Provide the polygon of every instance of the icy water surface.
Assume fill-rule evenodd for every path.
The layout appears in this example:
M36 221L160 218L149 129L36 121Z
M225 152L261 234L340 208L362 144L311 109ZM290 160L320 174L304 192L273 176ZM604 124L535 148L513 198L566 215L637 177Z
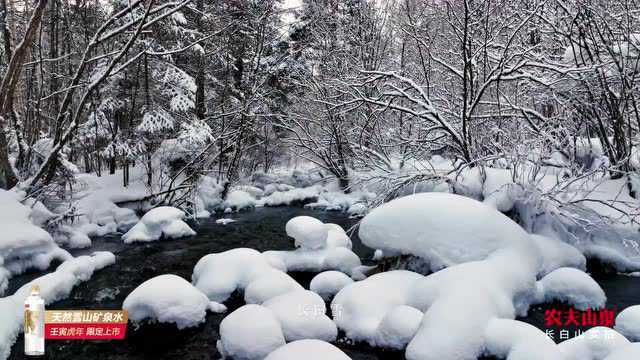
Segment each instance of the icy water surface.
M146 280L158 275L172 273L189 280L195 263L204 255L240 247L248 247L262 251L274 249L293 249L293 241L285 235L285 224L290 218L300 215L310 215L327 222L337 223L347 230L357 222L338 212L324 212L292 207L260 208L253 211L229 215L239 221L226 225L217 225L214 218L203 220L195 227L199 235L189 238L128 245L123 244L119 236L94 239L92 248L74 252L78 255L98 250L107 250L116 254L116 264L96 272L90 281L81 284L74 289L68 299L51 304L47 309L120 309L125 297L136 287ZM219 324L226 314L209 314L205 323L199 327L180 331L173 325L145 325L137 329L130 326L125 341L47 341L47 359L220 359L215 344L218 338ZM619 310L640 303L640 278L615 275L596 278L607 294L609 300L607 307ZM354 360L404 359L402 353L375 350L363 345L352 345L340 340L337 345ZM559 306L551 304L532 309L530 315L524 320L544 330L544 309ZM7 293L12 293L20 286L42 273L25 275L12 279ZM370 259L374 251L363 246L356 237L352 236L355 251L362 259ZM23 346L21 336L11 352L11 360L24 358L22 350ZM314 274L304 273L292 273L293 277L306 287ZM233 298L228 304L230 312L243 304L241 298Z

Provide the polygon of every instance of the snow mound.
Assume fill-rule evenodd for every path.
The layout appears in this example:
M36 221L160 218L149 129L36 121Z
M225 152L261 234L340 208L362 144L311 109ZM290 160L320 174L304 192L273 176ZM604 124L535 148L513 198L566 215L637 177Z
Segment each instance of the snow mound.
M40 286L40 295L47 304L66 298L77 284L90 278L94 272L114 263L116 257L110 252L99 252L92 255L69 259L63 263L53 272L40 277L22 286L12 295L0 299L0 314L2 314L2 321L0 321L0 359L6 359L9 355L12 346L23 327L23 305L26 298L29 294L32 286L36 284Z
M245 301L250 302L261 302L272 296L278 295L296 288L297 282L281 271L286 270L285 265L277 259L270 258L253 249L245 248L237 248L220 253L206 255L199 260L195 266L192 276L192 283L210 299L217 302L224 302L236 291L245 291Z
M539 299L538 302L551 302L555 300L565 302L581 310L596 309L604 307L606 300L606 296L599 284L583 271L572 268L560 268L547 275L538 282L538 286L539 296L545 299Z
M362 266L360 259L351 249L351 241L341 227L335 224L325 224L314 218L306 216L299 216L288 221L286 227L287 234L295 239L295 245L300 248L292 251L265 251L264 255L275 261L284 263L288 271L304 271L319 272L327 270L337 270L356 277L361 277L360 271Z
M331 300L341 289L350 284L354 281L342 272L334 271L325 271L315 276L310 283L310 290L318 294L326 301Z
M253 208L256 204L256 199L252 195L247 192L240 190L234 190L229 193L224 201L223 206L226 209L231 209L236 211L247 208Z
M334 312L333 317L336 324L339 328L345 331L347 337L356 341L365 341L375 346L379 327L386 314L398 306L407 304L407 292L418 280L423 279L422 275L409 271L397 270L376 274L362 281L355 282L346 286L338 292L332 302L331 307Z
M580 336L564 341L558 345L559 349L564 357L564 360L599 360L604 359L618 350L623 349L631 343L626 338L614 330L606 327L596 327L587 331ZM633 358L624 358L630 360Z
M310 339L306 340L300 340L292 342L281 347L269 354L264 360L293 360L297 359L314 360L349 360L352 359L332 344L319 340Z
M543 258L543 264L539 275L543 276L548 274L557 269L564 267L570 267L582 270L586 270L586 258L579 250L571 245L559 240L536 234L532 234L531 237L532 241L538 246Z
M31 219L32 210L19 202L22 196L16 192L0 190L0 224L3 234L0 238L0 296L4 293L8 285L8 280L13 276L34 267L40 270L45 270L53 259L66 260L71 256L57 246L49 233L34 224Z
M236 222L237 220L229 218L223 218L215 220L216 224L225 225L229 224L230 223Z
M174 207L162 206L153 209L146 213L138 223L126 233L122 237L125 243L140 242L147 242L157 240L164 236L168 238L177 238L197 234L182 220L186 214L181 210Z
M634 343L611 352L604 360L623 360L640 359L640 343Z
M218 351L222 354L223 358L231 358L235 360L262 360L272 352L285 344L285 339L279 322L272 311L260 305L250 304L241 307L224 318L220 325L220 335L221 339L217 342Z
M397 254L411 254L424 259L435 270L461 263L483 259L496 250L510 245L529 241L529 236L520 226L493 208L475 200L457 195L442 193L420 193L396 199L375 209L362 219L359 229L359 237L365 245L375 249L381 249L388 257Z
M303 202L315 199L319 196L321 190L321 186L312 186L308 187L302 188L279 187L283 190L273 191L273 188L266 188L264 193L268 195L259 200L258 204L265 206L279 206L290 205L295 202Z
M627 308L618 314L615 321L615 325L614 329L631 341L640 341L640 305L635 305Z
M378 347L398 349L399 350L404 349L418 331L423 316L422 312L410 306L400 305L389 310L382 319L377 329L375 342Z
M313 250L326 247L329 228L319 220L309 216L299 216L293 218L288 221L285 228L287 235L295 239L295 246L300 248Z
M299 290L286 293L273 298L265 302L263 306L271 310L279 321L286 341L293 341L305 339L316 339L331 342L336 340L337 334L337 327L333 322L326 314L326 308L323 299L318 295L310 291L304 290Z
M513 360L563 360L563 358L554 342L543 332L537 328L529 324L517 320L501 319L493 319L489 323L485 332L486 341L485 350L485 355L491 355L499 358Z
M128 311L130 320L134 322L139 322L146 319L155 320L166 323L175 323L179 329L197 326L205 320L207 310L221 312L227 310L223 305L210 301L205 295L184 279L175 275L168 274L155 277L144 282L131 292L124 301L123 308Z

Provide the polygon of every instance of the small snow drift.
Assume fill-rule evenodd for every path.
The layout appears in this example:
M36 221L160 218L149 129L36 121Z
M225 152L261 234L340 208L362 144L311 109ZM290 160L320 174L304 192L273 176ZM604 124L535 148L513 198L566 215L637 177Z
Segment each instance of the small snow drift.
M608 356L613 354L619 350L623 349L629 346L630 342L623 336L614 330L606 327L597 327L590 329L580 336L565 341L559 344L558 347L563 356L563 360L593 360L608 359ZM634 358L625 358L625 360L630 360Z
M223 358L231 358L235 360L262 360L269 354L285 344L285 339L279 322L272 311L262 306L258 305L250 304L241 307L224 318L220 325L220 335L221 339L217 342L218 351L222 354Z
M0 324L0 359L6 359L9 355L12 346L22 329L24 312L23 305L26 298L29 294L32 285L40 285L40 296L44 299L46 304L66 298L75 286L81 282L88 280L94 272L115 263L115 256L109 252L97 252L92 255L69 259L63 263L53 272L40 277L24 285L12 295L0 299L0 313L2 317Z
M531 239L537 246L543 257L543 264L540 273L541 276L547 275L553 271L562 267L570 267L582 270L586 270L586 258L578 249L571 245L559 240L536 234L531 234Z
M332 344L323 341L311 339L301 340L292 342L281 347L269 354L264 360L296 360L300 359L311 360L348 360L352 359Z
M153 209L146 213L139 222L126 233L122 237L125 243L140 242L147 242L157 240L164 236L168 238L177 238L196 234L183 220L185 213L181 210L174 207L162 206Z
M354 282L350 277L341 272L335 271L325 271L315 276L310 283L310 290L318 294L326 301L330 300L344 287Z
M205 320L207 310L222 312L227 309L223 305L210 301L205 295L184 279L175 275L167 274L155 277L144 282L131 292L124 301L123 308L129 312L129 319L134 322L139 322L146 319L167 323L175 323L179 329L197 326Z
M210 299L219 302L225 302L236 290L245 291L245 301L252 303L260 303L274 296L302 288L295 280L285 273L286 266L277 260L270 258L255 250L247 248L237 248L220 253L207 255L201 258L195 266L192 276L192 283Z
M502 359L517 360L535 360L539 359L550 360L564 360L556 345L546 333L531 325L520 321L507 319L493 319L489 323L485 331L486 341L485 355L491 355Z
M357 278L362 277L360 271L362 267L360 259L351 249L351 241L343 229L335 224L325 224L314 218L307 216L300 216L290 219L286 226L287 234L295 239L295 246L299 248L291 251L267 251L263 254L275 261L284 263L288 271L307 271L318 272L328 270L337 270Z
M483 259L496 250L512 244L527 242L529 238L528 234L514 222L494 208L472 199L457 195L442 193L420 193L393 200L375 209L362 219L359 230L359 237L365 245L375 249L381 249L386 255L409 254L417 256L428 262L433 270L470 261Z
M631 341L640 342L640 305L636 305L627 308L618 314L616 318L615 325L614 329Z
M604 360L621 360L640 359L640 343L635 343L628 345L616 350L612 351Z
M254 207L256 203L256 199L252 195L247 192L240 190L232 190L227 196L223 204L223 208L228 209L239 211L240 210Z

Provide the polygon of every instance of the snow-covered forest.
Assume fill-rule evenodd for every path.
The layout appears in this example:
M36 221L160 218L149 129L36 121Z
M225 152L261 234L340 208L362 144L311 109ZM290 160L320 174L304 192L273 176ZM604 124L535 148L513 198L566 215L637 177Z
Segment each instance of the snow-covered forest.
M131 340L115 345L49 341L47 351L64 358L91 358L86 353L151 358L185 356L242 360L355 359L464 360L482 359L635 360L640 354L640 301L640 98L640 1L634 0L75 0L0 0L0 325L0 359L20 358L24 300L35 283L49 307L128 309ZM604 316L578 336L551 336L547 314L559 308ZM170 340L153 350L142 343L156 336ZM609 308L615 308L615 321L601 322Z

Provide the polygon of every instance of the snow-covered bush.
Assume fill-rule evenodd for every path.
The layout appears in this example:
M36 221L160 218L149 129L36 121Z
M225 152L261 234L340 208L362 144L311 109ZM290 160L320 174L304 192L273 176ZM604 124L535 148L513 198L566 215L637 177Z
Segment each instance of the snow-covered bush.
M226 310L225 306L215 302L211 302L205 295L184 279L175 275L167 274L157 276L142 283L127 296L123 303L123 309L128 311L129 319L134 322L139 322L143 320L153 320L165 323L175 323L178 329L196 326L205 321L206 311L221 312Z
M154 241L159 239L163 236L167 238L177 238L197 234L183 220L185 213L181 210L173 207L165 206L161 206L153 209L146 213L138 223L126 233L122 237L125 243Z

